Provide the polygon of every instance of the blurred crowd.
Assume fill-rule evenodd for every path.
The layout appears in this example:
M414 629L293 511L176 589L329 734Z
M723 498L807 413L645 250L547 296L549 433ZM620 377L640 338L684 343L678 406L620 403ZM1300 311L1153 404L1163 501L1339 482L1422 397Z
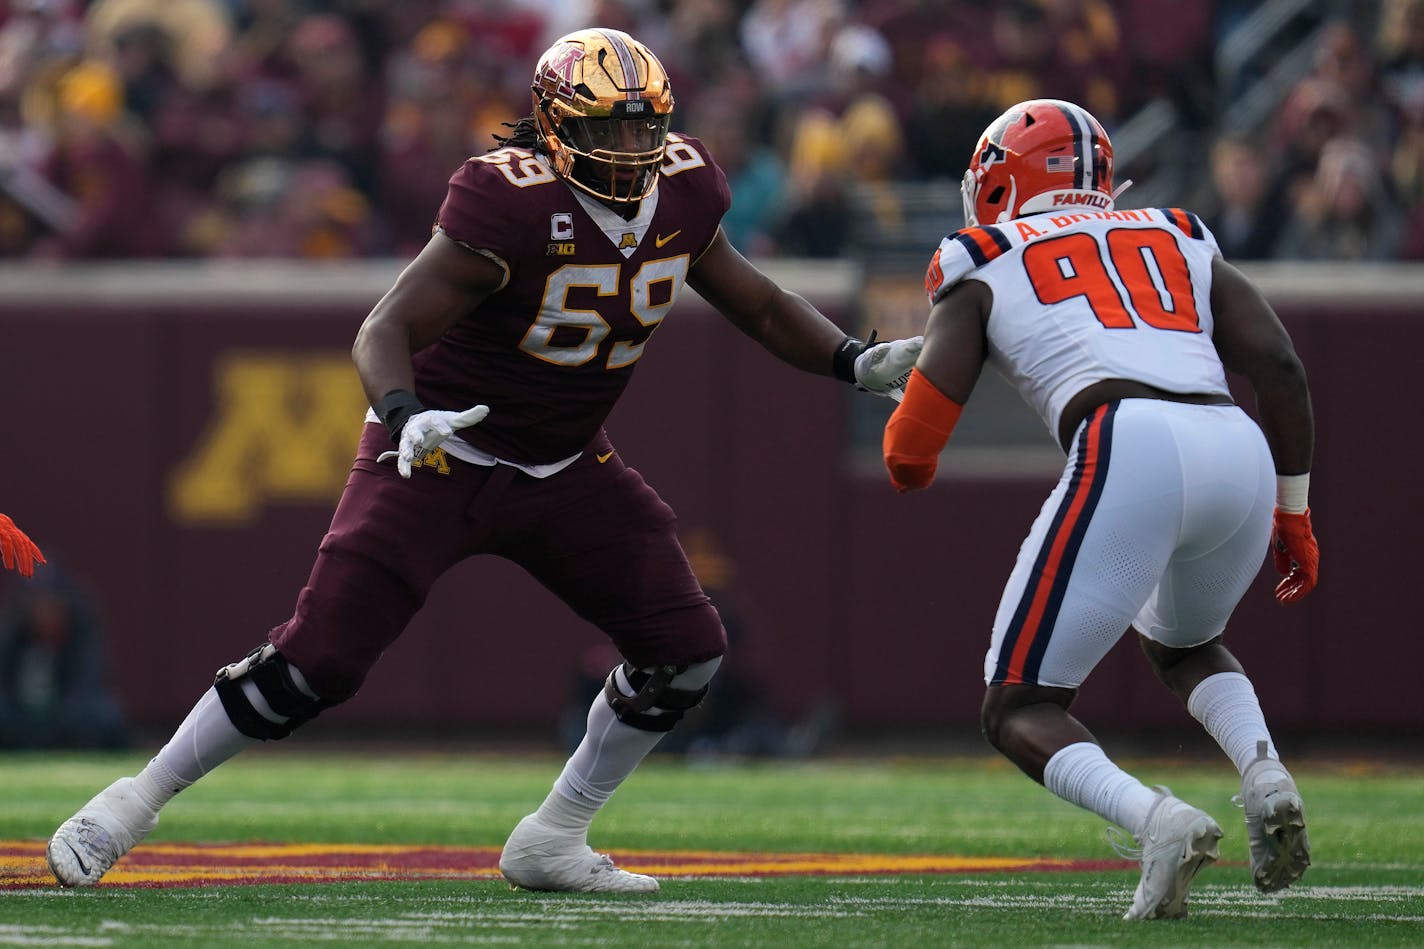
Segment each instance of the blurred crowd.
M1319 32L1311 70L1251 136L1221 135L1214 128L1224 100L1213 51L1256 5L1238 0L1007 0L990 4L928 0L0 0L0 256L51 259L278 257L321 259L412 255L424 244L451 172L530 109L529 85L535 60L557 35L591 24L625 29L657 51L671 75L679 109L673 127L704 138L731 181L735 201L724 225L736 246L752 256L837 256L848 247L852 192L862 197L855 213L896 215L896 182L959 179L978 134L1008 104L1037 95L1073 99L1093 111L1111 131L1151 100L1169 100L1183 123L1205 133L1198 191L1179 199L1204 215L1233 259L1424 259L1424 0L1337 5L1348 15Z

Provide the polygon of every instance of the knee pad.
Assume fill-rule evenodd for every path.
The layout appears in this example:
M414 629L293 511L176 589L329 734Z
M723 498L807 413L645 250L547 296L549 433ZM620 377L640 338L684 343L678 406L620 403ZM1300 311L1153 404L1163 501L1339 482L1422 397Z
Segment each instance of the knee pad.
M237 662L224 667L217 672L214 687L232 724L244 735L263 740L286 738L292 731L335 703L324 700L315 695L300 674L271 643L265 643Z
M625 663L612 671L605 683L604 696L620 722L642 730L656 732L669 732L684 716L686 712L700 704L709 689L708 683L722 660L718 658L686 666L658 666L640 669Z

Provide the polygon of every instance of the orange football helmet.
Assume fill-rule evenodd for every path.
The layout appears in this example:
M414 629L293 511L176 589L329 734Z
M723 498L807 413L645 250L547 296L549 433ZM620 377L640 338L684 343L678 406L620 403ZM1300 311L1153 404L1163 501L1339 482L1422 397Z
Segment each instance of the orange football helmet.
M1087 110L1067 101L1038 98L1014 105L988 126L978 142L962 183L966 226L1001 223L1022 216L1053 210L1111 210L1117 197L1131 182L1113 190L1113 146L1102 125Z
M604 202L627 203L640 201L653 191L664 155L674 101L665 69L648 48L622 31L596 28L578 31L561 37L538 59L532 88L534 112L540 146L547 155L555 172L573 186Z

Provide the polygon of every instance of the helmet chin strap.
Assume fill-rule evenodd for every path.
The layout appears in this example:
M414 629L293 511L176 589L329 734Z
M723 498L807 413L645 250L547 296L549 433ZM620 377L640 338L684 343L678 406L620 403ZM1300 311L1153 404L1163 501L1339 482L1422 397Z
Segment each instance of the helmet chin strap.
M1111 196L1114 201L1133 184L1133 179L1127 179L1118 185L1113 191Z
M995 223L1000 224L1004 223L1013 219L1016 210L1015 206L1017 193L1017 186L1016 179L1010 175L1010 190L1008 198L1005 204L1005 209L998 216Z

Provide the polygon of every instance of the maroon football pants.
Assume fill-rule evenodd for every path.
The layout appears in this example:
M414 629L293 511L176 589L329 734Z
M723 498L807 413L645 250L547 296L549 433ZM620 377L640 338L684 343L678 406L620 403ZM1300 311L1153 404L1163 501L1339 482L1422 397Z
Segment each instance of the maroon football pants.
M391 445L384 426L367 424L347 483L293 617L273 630L269 638L322 698L338 702L353 695L383 651L400 636L438 578L453 565L474 554L493 554L517 563L576 612L608 635L628 662L638 666L690 664L722 656L727 642L718 616L695 577L675 533L675 514L634 469L625 466L602 431L573 465L541 480L504 465L481 467L446 456L442 463L415 466L410 480L399 477L394 464L378 464L374 459Z

